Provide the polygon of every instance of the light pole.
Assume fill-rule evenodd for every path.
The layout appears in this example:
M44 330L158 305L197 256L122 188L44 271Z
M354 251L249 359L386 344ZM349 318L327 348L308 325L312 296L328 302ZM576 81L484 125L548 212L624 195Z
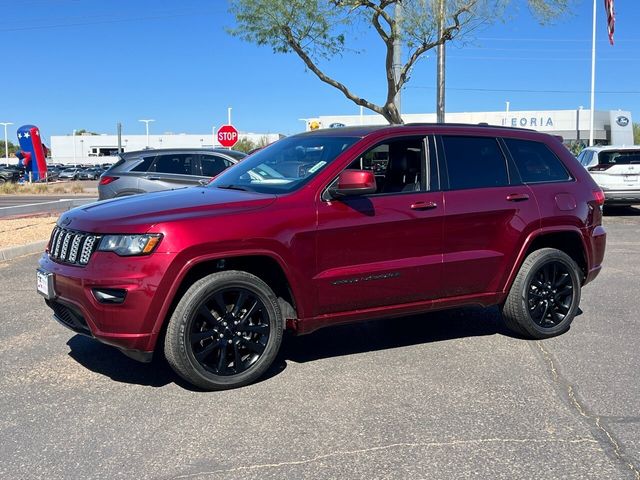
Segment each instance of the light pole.
M9 164L8 163L8 143L7 128L9 125L13 125L13 123L9 122L0 122L0 125L3 125L4 127L5 148L5 163Z
M146 147L149 148L149 123L156 121L153 119L141 119L138 121L146 123L145 124L146 130Z
M76 157L76 130L75 128L72 132L73 140L73 157L74 167L75 165L77 160Z

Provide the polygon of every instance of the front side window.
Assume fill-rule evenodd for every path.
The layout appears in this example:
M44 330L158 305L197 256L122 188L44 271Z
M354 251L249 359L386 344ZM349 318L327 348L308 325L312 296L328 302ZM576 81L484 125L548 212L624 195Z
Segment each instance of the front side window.
M544 143L533 141L505 138L504 140L512 156L523 183L533 183L565 181L572 179L564 166L556 156Z
M376 179L376 194L384 194L417 191L422 190L424 146L422 137L414 139L394 139L378 145L356 158L347 168L351 170L366 170L373 171Z
M321 135L299 135L280 140L261 150L256 152L222 173L208 185L212 188L220 188L246 190L262 193L287 193L298 189L316 175L343 152L357 141L358 137L337 137Z
M496 138L490 137L442 136L442 143L448 171L450 189L467 189L505 186L509 184L509 180L505 158L501 150Z
M202 171L202 176L213 177L219 174L231 165L230 161L214 155L202 155L201 159Z
M156 159L154 166L154 171L162 173L177 174L191 175L194 155L190 154L167 154L163 155L159 155Z

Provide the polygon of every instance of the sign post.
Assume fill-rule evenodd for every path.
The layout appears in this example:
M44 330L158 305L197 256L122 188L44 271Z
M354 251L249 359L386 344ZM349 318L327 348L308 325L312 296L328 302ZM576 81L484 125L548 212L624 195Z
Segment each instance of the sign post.
M218 131L217 136L218 143L224 147L230 148L234 146L237 142L239 137L238 132L234 126L230 125L226 125L221 127Z

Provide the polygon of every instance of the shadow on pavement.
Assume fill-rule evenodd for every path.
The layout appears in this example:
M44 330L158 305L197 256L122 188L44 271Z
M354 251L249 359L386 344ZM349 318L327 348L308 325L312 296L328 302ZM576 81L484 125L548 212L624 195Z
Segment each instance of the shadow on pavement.
M640 208L635 207L631 206L605 206L603 210L603 216L626 216L633 217L640 216Z
M281 373L287 366L287 361L302 363L327 358L351 355L364 352L390 349L467 337L494 335L515 336L502 326L500 314L497 308L468 307L408 317L371 321L325 328L308 335L298 337L291 335L285 336L280 352L271 367L259 381L264 381ZM77 334L67 342L70 349L69 355L84 367L92 371L109 377L118 382L158 387L174 382L185 389L197 392L202 391L184 381L174 373L162 356L158 354L151 364L144 364L128 358L117 349Z
M282 347L280 355L283 359L300 363L325 358L334 357L372 351L383 350L460 338L500 334L508 336L515 336L502 326L500 314L497 308L469 307L407 317L370 321L321 329L309 335L287 338Z

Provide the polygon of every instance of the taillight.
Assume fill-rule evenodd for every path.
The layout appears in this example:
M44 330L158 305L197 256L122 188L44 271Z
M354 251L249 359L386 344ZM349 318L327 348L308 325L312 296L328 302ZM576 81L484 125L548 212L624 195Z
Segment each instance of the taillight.
M594 200L598 206L603 206L605 202L605 196L604 192L600 189L598 189L593 191Z
M595 171L593 172L605 171L612 167L614 165L612 164L601 164L591 167L588 168L588 171Z
M99 185L107 185L118 179L120 177L107 176L103 176L100 178Z

